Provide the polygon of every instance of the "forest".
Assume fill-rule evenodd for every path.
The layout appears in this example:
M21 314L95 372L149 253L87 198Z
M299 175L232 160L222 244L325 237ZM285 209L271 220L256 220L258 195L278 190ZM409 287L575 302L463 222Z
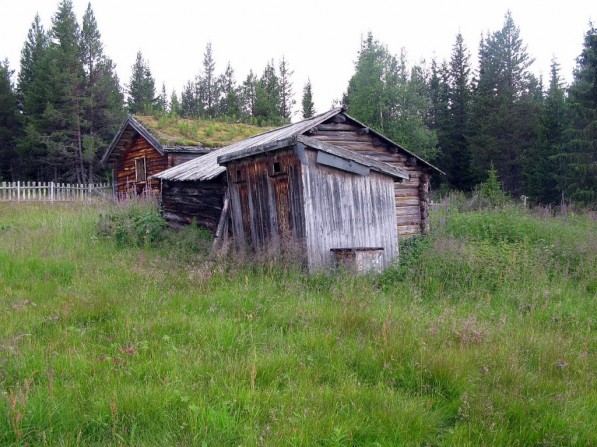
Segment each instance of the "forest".
M512 198L524 196L534 204L594 206L597 202L597 28L590 22L579 50L571 84L563 83L557 58L553 58L549 79L538 78L530 71L533 59L510 12L505 13L502 28L482 34L476 58L469 51L461 33L455 36L450 59L410 63L405 48L396 56L371 33L364 37L356 54L354 70L341 101L349 114L442 169L447 175L435 179L438 191L460 190L470 193L493 172ZM34 18L23 46L18 70L6 61L0 63L0 180L69 181L83 183L107 179L107 172L99 160L127 114L180 117L275 126L316 114L310 80L299 89L297 102L291 63L284 56L248 73L244 79L238 80L231 62L218 72L211 42L204 49L201 71L188 81L180 93L158 86L140 50L131 68L130 78L124 83L116 75L114 63L105 52L98 24L90 4L79 23L70 0L61 0L47 31L39 16Z

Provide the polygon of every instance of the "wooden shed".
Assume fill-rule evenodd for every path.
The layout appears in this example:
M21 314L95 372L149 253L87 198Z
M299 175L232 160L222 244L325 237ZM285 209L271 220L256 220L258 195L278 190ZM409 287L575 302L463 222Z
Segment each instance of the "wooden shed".
M218 156L218 163L226 166L233 235L238 249L249 248L257 252L276 255L285 250L291 250L294 260L301 259L310 271L323 269L337 261L346 262L346 252L355 251L369 255L353 267L362 271L377 270L387 267L398 254L398 240L394 196L394 182L409 179L406 172L374 159L309 137L299 135L245 148Z
M429 188L431 175L440 171L429 163L348 115L344 109L336 108L311 118L263 133L217 150L198 158L169 169L153 177L162 181L162 197L161 204L164 215L174 225L188 224L193 220L215 232L219 222L227 186L225 167L218 164L218 157L239 152L250 147L269 144L289 138L304 136L387 163L408 174L408 179L394 182L394 196L397 230L402 238L426 232L429 228Z
M167 169L208 153L211 149L199 146L164 146L153 136L151 132L133 117L129 116L125 121L111 143L101 161L112 166L115 190L119 195L132 194L138 194L145 192L159 193L160 187L160 181L150 177Z

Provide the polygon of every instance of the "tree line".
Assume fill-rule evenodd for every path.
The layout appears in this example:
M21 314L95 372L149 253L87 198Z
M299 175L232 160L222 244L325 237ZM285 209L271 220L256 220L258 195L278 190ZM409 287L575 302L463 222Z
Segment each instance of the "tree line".
M550 76L546 85L529 71L533 60L521 38L519 29L508 11L501 29L481 36L476 68L472 66L471 57L461 34L457 34L449 60L432 60L429 67L425 62L407 67L404 51L397 57L369 34L362 42L352 77L343 100L350 114L380 131L398 143L434 163L447 174L440 181L440 188L468 191L487 179L489 171L497 174L504 190L514 197L527 196L533 203L556 204L572 202L587 205L597 203L597 29L590 23L569 87L563 85L557 60L552 60Z
M447 174L439 179L439 188L470 191L493 171L511 196L527 195L535 203L558 204L563 201L590 204L597 203L597 29L589 23L570 86L563 85L557 60L553 60L547 83L530 72L533 61L509 12L501 29L482 35L475 65L461 34L456 35L450 59L410 64L405 49L395 56L370 33L362 40L353 73L341 102L351 115L442 169ZM127 114L168 114L185 118L215 119L272 126L288 123L297 114L291 67L286 59L269 61L261 72L250 71L240 83L230 62L218 73L211 43L205 47L200 73L186 83L180 94L167 92L164 83L158 92L149 64L138 51L128 83L122 87L110 58L105 53L91 4L78 25L71 0L61 0L48 32L36 15L23 46L16 86L12 81L14 73L6 61L0 64L0 179L26 179L89 182L104 174L99 160ZM308 118L315 114L311 81L302 88L299 117Z

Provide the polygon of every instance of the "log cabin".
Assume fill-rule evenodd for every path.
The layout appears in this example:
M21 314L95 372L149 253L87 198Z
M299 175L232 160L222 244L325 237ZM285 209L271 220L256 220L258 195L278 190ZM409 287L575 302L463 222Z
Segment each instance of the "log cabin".
M159 194L160 180L154 180L151 176L167 169L208 153L211 149L200 146L171 146L163 145L149 130L130 115L125 121L111 143L103 157L101 162L112 166L115 192L120 196L148 193Z
M226 168L217 163L218 157L226 154L238 152L249 147L273 143L290 137L305 136L382 161L408 173L408 179L394 183L394 195L397 231L401 237L408 237L427 232L429 228L429 194L430 178L433 173L444 174L439 169L350 116L343 108L335 108L317 116L254 136L222 148L196 159L171 168L153 177L162 181L161 206L164 217L174 226L182 226L194 221L215 233L219 223L227 187Z
M409 175L406 171L352 151L303 135L296 135L221 155L217 158L218 164L227 167L227 180L232 229L237 250L258 253L276 257L289 250L291 259L304 265L312 272L340 264L362 273L383 270L398 256L398 238L394 194L394 183L409 179ZM225 212L222 220L228 219Z

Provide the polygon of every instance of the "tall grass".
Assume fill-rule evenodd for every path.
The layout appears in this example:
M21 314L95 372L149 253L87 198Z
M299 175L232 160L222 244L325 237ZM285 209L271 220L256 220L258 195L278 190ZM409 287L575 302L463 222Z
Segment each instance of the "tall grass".
M518 210L444 214L429 238L402 245L403 265L378 277L308 276L292 267L243 265L232 261L208 262L203 251L183 250L174 236L162 243L124 244L98 234L98 216L117 212L108 204L102 208L83 206L0 205L0 445L563 445L597 445L594 417L597 411L595 316L597 312L597 222L585 216L543 219ZM185 235L191 246L199 242Z

